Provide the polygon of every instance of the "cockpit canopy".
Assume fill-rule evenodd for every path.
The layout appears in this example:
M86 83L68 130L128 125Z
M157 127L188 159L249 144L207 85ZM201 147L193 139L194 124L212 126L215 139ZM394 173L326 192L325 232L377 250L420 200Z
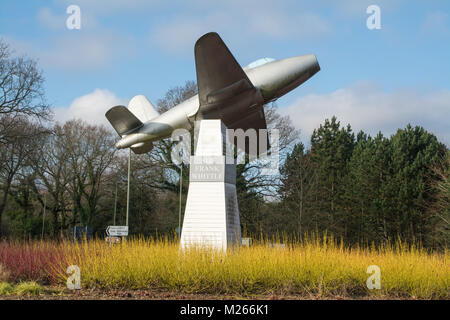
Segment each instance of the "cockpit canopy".
M275 59L266 57L257 60L251 63L244 68L244 70L248 69L252 69L260 66L270 62L275 61Z

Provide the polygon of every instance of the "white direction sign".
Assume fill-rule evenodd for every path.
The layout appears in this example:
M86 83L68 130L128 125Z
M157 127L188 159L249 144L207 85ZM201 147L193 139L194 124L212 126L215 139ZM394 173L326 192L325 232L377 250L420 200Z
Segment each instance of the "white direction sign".
M107 235L111 237L118 236L128 236L128 226L108 226L106 230Z

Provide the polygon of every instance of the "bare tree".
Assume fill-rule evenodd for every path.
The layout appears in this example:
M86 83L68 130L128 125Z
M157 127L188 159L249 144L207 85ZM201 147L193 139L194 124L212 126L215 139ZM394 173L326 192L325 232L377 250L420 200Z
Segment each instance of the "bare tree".
M105 183L106 171L111 170L116 158L116 151L114 145L114 136L112 132L101 126L90 125L80 120L72 120L65 123L63 127L63 136L64 144L67 149L68 157L68 162L71 169L69 188L74 209L73 216L74 222L78 213L80 214L79 218L81 223L87 225L91 225L98 210L98 204L100 199L104 194L101 190Z
M80 120L71 120L62 125L56 124L51 132L41 143L42 147L34 153L33 168L37 178L34 182L34 189L39 202L44 205L43 194L47 195L46 207L51 212L52 230L53 237L57 234L58 227L65 231L70 225L82 224L91 226L99 212L98 204L100 199L106 194L103 189L108 171L112 169L115 158L114 135L103 126L90 125Z
M33 189L40 204L50 211L51 215L52 228L51 232L54 237L57 233L58 229L58 216L65 206L65 198L67 198L67 187L70 180L71 172L68 161L69 154L63 138L64 134L62 127L56 124L51 133L47 134L39 140L34 141L41 146L30 155L32 158L32 165L36 178L33 182Z
M43 87L44 79L41 70L38 69L36 61L25 57L13 57L8 45L0 38L0 143L5 143L17 133L14 127L20 122L22 117L29 117L39 120L49 120L51 116L51 112L47 103L46 105ZM27 134L26 132L21 134Z
M430 237L431 245L446 248L450 242L450 152L448 149L444 158L439 165L436 165L433 169L436 179L431 179L431 188L434 189L436 193L433 204L427 209L430 213L433 221L433 229L430 233Z
M37 146L34 140L29 139L27 135L34 135L34 137L38 137L44 130L39 126L30 122L23 118L16 118L15 125L10 132L11 139L9 144L0 144L0 198L0 233L1 231L1 226L2 216L5 210L7 203L9 193L10 194L13 183L19 171L29 164L30 160L29 156Z
M169 138L154 142L154 147L150 153L137 157L134 166L135 170L142 170L146 172L146 176L145 181L148 186L157 190L161 190L175 192L179 191L179 178L180 166L183 166L183 180L187 182L189 172L185 164L176 165L172 160L171 155L172 150L176 142ZM165 97L157 101L158 111L164 112L193 96L197 93L197 84L193 81L187 81L184 86L178 86L171 89L166 93ZM183 192L187 191L187 184L183 182Z
M278 189L280 185L280 176L277 168L273 168L275 164L268 161L261 161L261 159L257 159L252 161L247 162L242 166L238 166L238 176L241 175L245 180L244 188L267 200L268 199L272 200L278 196ZM295 129L290 118L287 116L281 116L278 112L276 103L272 103L265 106L265 112L267 127L269 135L274 132L271 130L278 130L279 139L278 146L278 162L280 166L284 162L286 155L292 148L296 141L298 141L299 131ZM274 174L263 174L263 171L269 168L276 170L270 170Z

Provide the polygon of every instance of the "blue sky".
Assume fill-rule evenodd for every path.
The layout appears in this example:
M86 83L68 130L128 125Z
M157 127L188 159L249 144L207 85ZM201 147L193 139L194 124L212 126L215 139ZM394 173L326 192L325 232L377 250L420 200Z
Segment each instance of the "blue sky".
M308 141L311 130L335 113L343 124L350 123L355 130L361 129L372 134L380 130L388 135L409 123L423 126L434 133L445 143L450 144L450 26L450 1L375 0L260 1L181 1L101 0L22 1L2 0L0 4L0 37L4 38L18 54L25 54L38 60L45 74L47 99L56 108L55 119L62 121L74 117L81 117L90 122L106 123L103 114L112 104L125 103L136 94L145 94L154 104L170 88L195 78L193 47L195 40L206 32L215 31L220 34L241 65L246 65L262 57L282 58L315 52L322 70L306 83L277 101L281 113L288 115L302 132L302 140ZM381 30L370 30L365 26L368 15L365 10L372 3L381 8ZM66 29L67 8L72 3L81 8L81 30Z

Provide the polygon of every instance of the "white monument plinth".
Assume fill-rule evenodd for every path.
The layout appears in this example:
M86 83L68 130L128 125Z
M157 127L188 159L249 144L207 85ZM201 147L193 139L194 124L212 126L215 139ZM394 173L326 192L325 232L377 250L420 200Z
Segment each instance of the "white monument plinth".
M241 236L239 215L236 190L236 166L233 158L226 158L226 128L220 120L201 120L199 128L197 143L194 155L190 159L190 180L180 244L182 249L192 246L208 247L225 250L229 247L240 244Z

